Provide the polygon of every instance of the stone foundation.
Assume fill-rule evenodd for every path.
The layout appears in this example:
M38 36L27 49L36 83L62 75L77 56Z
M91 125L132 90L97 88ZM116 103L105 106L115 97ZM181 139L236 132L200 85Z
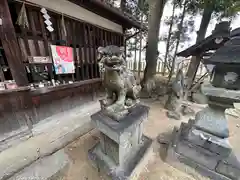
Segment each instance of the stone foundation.
M136 166L140 163L142 158L146 155L153 141L147 137L143 135L143 122L147 120L149 108L142 105L138 105L131 109L129 114L123 119L119 122L111 119L102 112L101 111L91 116L94 125L100 130L101 134L100 142L93 147L93 148L89 150L89 159L92 160L93 164L98 170L106 173L110 178L116 180L121 179L130 179L130 177L137 176L135 170Z
M187 124L182 122L180 129L175 128L173 132L171 142L168 148L166 161L173 166L181 170L186 171L182 164L183 163L191 167L203 175L211 179L216 180L240 180L240 159L235 156L227 139L221 139L217 137L210 134L211 138L203 140L200 136L206 136L203 131L196 130L194 136L192 129L194 121L190 120Z

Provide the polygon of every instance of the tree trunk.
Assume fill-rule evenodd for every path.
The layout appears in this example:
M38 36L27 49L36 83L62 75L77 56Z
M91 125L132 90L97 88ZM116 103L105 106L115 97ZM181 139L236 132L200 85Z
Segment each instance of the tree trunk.
M158 43L160 27L160 23L163 12L164 6L166 2L166 0L151 0L149 3L149 25L147 45L146 52L146 67L144 71L144 77L142 83L143 87L149 80L153 79L153 78L156 73L157 57L158 47Z
M167 63L169 50L171 37L172 33L173 22L175 13L176 5L176 1L174 1L172 12L172 18L170 24L168 35L166 47L166 50L164 58L164 63L162 71L164 77L165 74Z
M200 28L197 34L198 35L196 40L196 44L197 43L205 38L206 33L208 26L210 22L213 11L213 7L209 5L209 6L205 8L203 14L201 22ZM191 59L188 69L187 74L186 72L187 82L187 90L185 94L185 99L187 99L189 91L193 82L194 81L197 70L200 63L200 57L194 57L194 55Z
M182 14L180 23L178 31L179 31L177 38L176 46L175 48L174 57L173 57L171 69L169 75L168 83L170 82L171 78L173 75L175 67L176 55L177 54L180 41L181 37L182 27L183 29L183 24L186 13L186 8L187 0L185 0L184 5L184 6Z

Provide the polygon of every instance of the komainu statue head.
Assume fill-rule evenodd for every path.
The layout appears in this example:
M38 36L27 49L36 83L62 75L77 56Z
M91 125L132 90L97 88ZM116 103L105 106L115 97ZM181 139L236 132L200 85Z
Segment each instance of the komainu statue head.
M106 68L109 70L120 70L124 67L126 66L126 62L124 56L124 47L119 47L112 45L109 46L103 47L99 47L98 50L98 56L100 69L101 73L102 71L103 73Z
M112 46L100 47L98 49L98 55L100 70L103 79L103 83L105 87L106 91L106 98L100 101L101 103L102 110L115 120L120 120L128 113L130 108L137 104L139 91L141 90L141 86L137 85L134 75L131 71L127 69L127 65L126 60L124 56L124 48L111 45Z

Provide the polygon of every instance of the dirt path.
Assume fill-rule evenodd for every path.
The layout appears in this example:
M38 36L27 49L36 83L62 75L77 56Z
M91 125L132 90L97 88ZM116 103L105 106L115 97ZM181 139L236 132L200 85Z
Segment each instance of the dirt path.
M105 177L100 177L97 171L92 167L87 155L88 150L99 140L97 130L95 130L82 137L66 147L66 150L73 162L70 167L69 171L64 180L103 180ZM138 180L194 180L194 178L170 166L162 161L159 154L159 144L155 143L154 146L154 156L152 161L143 170ZM179 126L182 121L187 121L188 121L189 117L186 117L181 121L171 120L166 117L165 112L161 104L157 101L145 101L146 104L150 106L149 121L145 125L144 134L154 139L161 133L171 133L174 126ZM240 120L235 120L231 118L229 122L232 137L230 139L232 145L234 146L235 152L240 152L240 145L237 141L237 138L240 134L240 130L237 126L237 124L240 124ZM206 179L199 175L198 180L202 180Z

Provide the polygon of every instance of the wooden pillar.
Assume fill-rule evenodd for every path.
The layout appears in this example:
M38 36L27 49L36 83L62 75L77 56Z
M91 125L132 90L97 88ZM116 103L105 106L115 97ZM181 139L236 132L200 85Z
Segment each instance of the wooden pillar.
M193 83L197 73L198 69L201 59L200 55L192 57L191 62L190 62L186 76L187 76L187 87L185 95L184 99L185 98L187 98L189 94L189 90L191 87Z
M26 73L25 68L22 61L22 56L19 45L18 44L17 39L10 12L7 0L0 0L0 18L2 19L2 23L0 26L0 39L9 65L12 75L13 78L16 82L18 86L24 86L28 84L27 76Z

